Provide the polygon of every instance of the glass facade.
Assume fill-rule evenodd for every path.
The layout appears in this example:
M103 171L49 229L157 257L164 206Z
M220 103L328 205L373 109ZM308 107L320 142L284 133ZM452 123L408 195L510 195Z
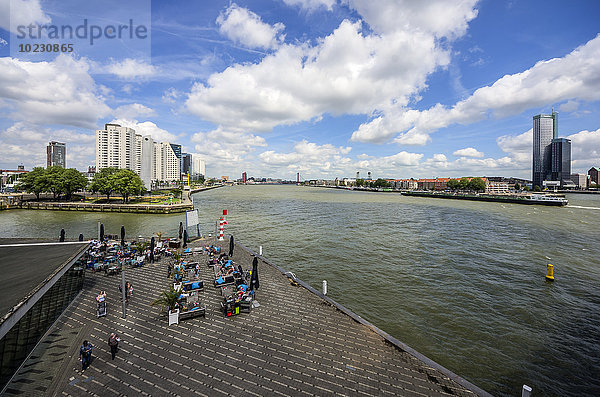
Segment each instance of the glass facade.
M1 359L0 380L0 390L9 380L48 329L76 296L83 286L85 274L83 265L77 260L55 283L6 334L0 341L0 355Z
M558 115L554 111L552 115L537 115L533 117L533 174L532 178L534 186L542 186L543 181L551 178L552 166L552 141L556 138L558 133L557 129Z
M552 180L557 181L566 181L570 180L571 174L571 140L564 138L560 138L552 140Z

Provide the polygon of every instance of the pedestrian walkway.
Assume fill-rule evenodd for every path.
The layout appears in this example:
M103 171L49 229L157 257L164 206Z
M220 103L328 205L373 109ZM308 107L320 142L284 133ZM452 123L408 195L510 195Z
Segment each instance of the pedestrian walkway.
M134 294L129 301L126 318L121 318L121 305L118 287L121 277L87 272L84 290L59 319L7 388L6 395L24 395L34 389L49 395L83 396L132 395L268 396L329 395L401 396L486 395L483 391L465 381L425 363L343 312L336 306L301 286L293 286L279 270L259 260L260 288L256 296L260 306L249 313L227 318L220 311L220 292L212 286L212 270L205 265L207 256L195 255L193 259L201 263L200 275L206 286L199 298L207 305L206 316L181 321L178 325L167 326L167 317L149 304L168 286L166 261L126 270L126 279L134 285ZM83 374L80 370L79 347L85 338L95 346L91 365ZM107 316L97 318L95 297L100 290L107 291ZM252 256L238 245L232 260L250 270ZM113 362L107 340L109 332L117 332L121 338L117 355ZM198 240L193 245L200 246L209 242Z

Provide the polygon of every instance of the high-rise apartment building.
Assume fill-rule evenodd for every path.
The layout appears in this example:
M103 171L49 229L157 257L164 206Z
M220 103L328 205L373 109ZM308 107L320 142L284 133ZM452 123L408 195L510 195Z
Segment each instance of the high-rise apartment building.
M62 168L66 168L66 144L54 141L48 143L47 150L47 167L54 166L61 166Z
M242 183L246 184L245 183L247 182L247 174L248 173L244 172L242 174Z
M566 181L571 181L571 140L564 138L557 138L552 140L552 164L551 169L552 173L551 178L554 181L560 181L562 186Z
M98 171L103 168L112 167L130 169L139 175L147 189L151 189L152 181L179 181L181 170L181 146L165 142L161 143L155 142L150 135L143 136L135 133L133 129L115 124L105 124L105 130L96 130L96 167Z
M205 160L197 155L193 155L193 171L192 173L196 179L200 176L205 177L206 175L206 167Z
M543 187L543 181L551 178L552 166L552 143L553 139L557 138L558 132L558 114L554 112L550 115L539 114L533 117L533 186Z
M136 137L135 130L115 124L105 124L105 130L96 130L96 166L98 171L103 168L114 167L122 169L128 169L139 173L137 162L137 151L138 145L136 141Z

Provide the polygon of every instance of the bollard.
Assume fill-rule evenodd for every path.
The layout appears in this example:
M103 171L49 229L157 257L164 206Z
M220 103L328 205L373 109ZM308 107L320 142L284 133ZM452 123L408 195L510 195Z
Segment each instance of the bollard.
M546 277L545 277L547 281L554 281L553 270L553 266L552 264L548 264L547 267L547 273Z
M526 385L523 385L521 397L530 397L530 396L532 389L532 388Z
M325 280L323 280L322 288L323 292L323 295L327 295L327 281Z
M262 246L259 246L259 255L262 256Z
M220 217L219 224L219 235L218 239L219 241L223 241L224 239L223 235L224 223L223 217Z

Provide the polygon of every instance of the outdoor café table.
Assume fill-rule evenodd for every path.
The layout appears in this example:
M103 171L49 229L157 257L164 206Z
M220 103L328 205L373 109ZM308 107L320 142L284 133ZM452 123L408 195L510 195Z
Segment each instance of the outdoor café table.
M114 265L108 268L109 275L110 274L115 274L119 273L121 269L120 266Z

